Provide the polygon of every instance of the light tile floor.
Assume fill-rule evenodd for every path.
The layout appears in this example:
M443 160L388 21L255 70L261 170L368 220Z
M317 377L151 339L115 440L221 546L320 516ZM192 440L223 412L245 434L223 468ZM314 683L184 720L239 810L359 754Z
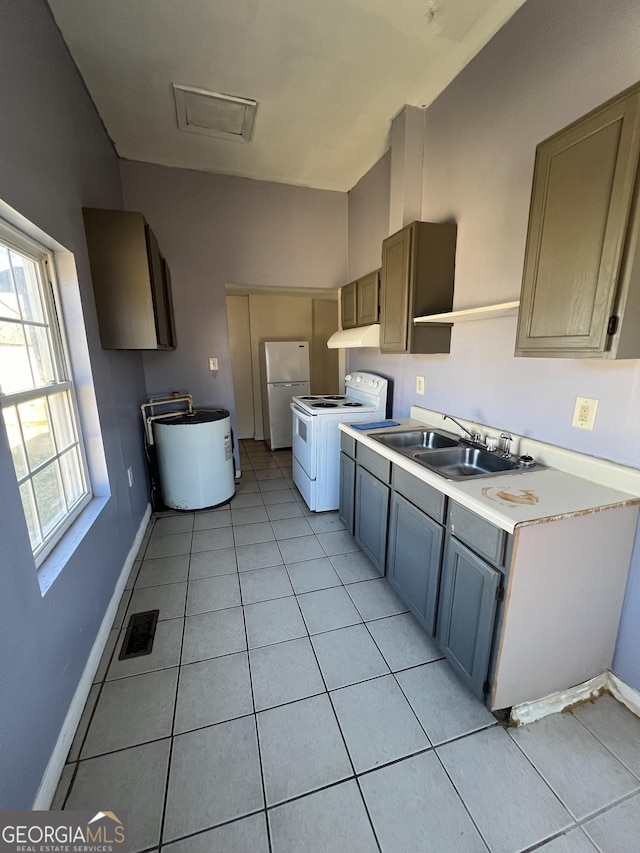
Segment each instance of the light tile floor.
M336 513L310 514L293 484L288 451L269 452L263 443L241 443L243 476L231 504L212 511L161 515L151 522L124 594L52 807L127 811L131 850L178 853L429 853L544 851L548 853L637 853L640 849L640 720L610 697L519 729L505 729L456 679L445 660L339 524ZM157 608L160 612L153 652L147 656L120 662L117 657L130 613Z

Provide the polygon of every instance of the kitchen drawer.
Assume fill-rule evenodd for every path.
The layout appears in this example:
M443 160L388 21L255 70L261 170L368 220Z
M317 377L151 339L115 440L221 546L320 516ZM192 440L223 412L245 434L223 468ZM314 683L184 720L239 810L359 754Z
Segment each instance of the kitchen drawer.
M353 459L357 458L356 457L356 440L351 436L343 432L340 433L341 451L343 452Z
M363 467L380 480L385 483L390 483L390 473L391 465L390 461L374 451L358 442L356 458L359 466Z
M444 523L445 513L445 496L439 491L403 469L394 465L392 471L392 488L440 524Z
M454 501L450 501L448 515L448 529L457 539L465 543L475 552L497 566L505 566L507 533Z

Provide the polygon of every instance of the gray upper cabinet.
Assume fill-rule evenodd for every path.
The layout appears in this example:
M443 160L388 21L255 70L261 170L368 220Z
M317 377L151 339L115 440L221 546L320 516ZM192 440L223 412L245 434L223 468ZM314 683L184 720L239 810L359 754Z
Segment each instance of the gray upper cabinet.
M349 329L357 326L356 297L356 289L357 283L355 281L341 288L341 321L343 329Z
M155 236L141 213L127 211L84 208L83 212L92 277L102 344L104 349L166 350L175 348L176 342L169 268L161 253Z
M356 290L357 312L357 325L359 326L377 323L379 318L379 286L380 276L379 269L369 274L358 280Z
M379 318L379 285L380 275L379 270L376 270L343 287L341 291L342 329L348 329L377 323Z
M380 313L380 352L439 353L450 351L450 326L426 325L413 326L413 317L446 312L452 310L455 264L456 225L447 223L415 222L384 240L382 250Z
M516 356L640 358L640 337L637 332L640 315L640 284L637 280L640 258L638 235L638 165L640 153L640 85L635 86L543 142L537 147L516 344Z

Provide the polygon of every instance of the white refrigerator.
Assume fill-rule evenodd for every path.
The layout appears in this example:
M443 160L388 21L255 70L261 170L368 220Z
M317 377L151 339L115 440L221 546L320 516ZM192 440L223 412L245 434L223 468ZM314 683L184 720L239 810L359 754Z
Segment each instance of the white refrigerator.
M265 440L272 450L292 446L292 417L290 407L292 396L308 396L310 391L309 341L264 341L261 347L261 367L263 423Z

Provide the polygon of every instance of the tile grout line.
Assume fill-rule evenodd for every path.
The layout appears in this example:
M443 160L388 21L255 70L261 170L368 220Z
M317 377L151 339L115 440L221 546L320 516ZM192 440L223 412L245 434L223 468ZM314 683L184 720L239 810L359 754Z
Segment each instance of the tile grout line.
M569 712L573 718L585 728L626 770L638 780L639 788L640 790L640 770L637 772L630 767L617 755L613 751L602 739L599 735L590 728L581 718L576 716L572 711ZM614 697L610 697L616 701Z
M529 847L522 851L522 853L534 853L542 848L547 844L552 841L558 840L571 832L578 831L583 839L586 839L587 843L589 843L597 853L607 853L607 851L601 849L586 833L579 824L575 824L574 826L556 833Z
M182 676L182 658L186 625L186 611L188 595L188 579L187 581L187 593L185 597L183 624L180 642L180 652L178 658L178 676L176 680L174 702L170 733L170 740L165 782L164 794L163 798L159 831L158 850L160 851L163 845L167 806L169 794L169 786L172 766L175 734L175 726L179 689Z
M488 841L485 837L477 823L458 788L449 773L436 748L434 746L433 751L440 766L450 783L464 809L483 842L489 851L493 853L492 849Z
M365 798L358 780L358 775L352 758L348 746L329 688L317 655L315 647L309 633L308 638L316 664L322 680L336 724L342 740L345 751L353 773L353 778L355 782L377 845L379 853L382 853L382 848ZM337 784L349 780L341 780Z
M240 587L241 605L243 609L243 620L245 632L245 637L247 645L247 656L249 668L249 680L254 710L252 715L255 717L256 734L260 764L262 783L262 789L264 809L250 813L251 815L264 814L267 825L268 842L270 846L270 852L272 848L271 832L268 817L269 808L275 808L285 804L291 802L313 795L319 791L327 789L343 783L348 780L339 780L336 782L313 790L297 797L293 797L287 800L269 807L266 802L266 791L264 779L264 769L263 769L261 752L259 735L257 727L257 712L255 709L255 698L253 690L253 681L251 672L250 653L248 646L248 639L245 612L245 606L241 586ZM638 793L637 789L625 795L619 799L607 805L587 816L579 821L575 819L569 810L555 793L551 787L542 776L533 763L515 741L513 738L510 738L525 756L528 762L532 765L547 787L552 791L563 807L567 812L574 822L573 826L558 832L553 835L548 837L525 849L530 852L537 849L549 841L555 838L561 837L567 832L577 829L584 833L583 825L594 818L609 811L627 800L634 798ZM360 776L368 775L377 771L380 767L374 767L360 774L356 774L346 743L333 703L330 690L328 689L324 675L320 667L312 640L312 636L317 636L310 634L306 620L301 610L300 605L297 597L307 593L297 593L293 589L293 594L296 598L297 604L302 616L307 632L307 638L310 644L325 688L325 692L329 697L334 716L336 718L338 726L349 760L354 771L354 778L356 782L366 810L370 823L373 828L373 823L365 800L361 790L359 780ZM173 713L171 741L167 767L167 775L164 794L164 803L162 812L160 832L160 847L163 847L162 832L163 834L166 814L166 809L168 794L168 788L172 761L173 759L173 743L176 736L174 732L175 730L175 720L177 709L177 700L179 689L180 677L176 681ZM452 785L470 818L474 826L476 825L467 808L461 796L445 768L438 754L437 749L430 741L428 734L420 722L420 720L417 720L429 741L430 746L425 749L407 756L403 756L393 761L380 766L387 767L405 760L412 757L432 750L436 752L436 755L440 764L443 768L446 775ZM80 754L88 733L96 708L104 687L109 667L117 648L118 643L116 639L116 643L111 653L104 676L98 684L99 688L98 695L95 702L91 717L87 726L78 755ZM129 591L129 603L127 609L129 608L131 599L136 588L137 577L141 570L144 560L144 556L151 538L149 534L145 545L142 559L135 558L138 565L132 589L123 591L123 598ZM399 687L405 699L411 708L415 716L417 716L409 700L398 681L397 674L401 671L405 671L419 667L431 663L437 662L435 660L416 664L398 671L398 672L391 671L391 667L389 667L390 673L394 678L394 680ZM362 622L356 624L364 624L367 628L367 634L372 640L376 648L382 655L383 660L388 664L385 657L368 627L369 622L379 621L403 614L392 614L389 616L382 616L372 620L366 621L362 617ZM593 732L580 720L578 720L585 729L592 735L604 746L607 751L613 755L617 762L631 772L636 779L638 775L634 773L603 743L597 735ZM178 675L181 675L183 666L182 661L182 655L186 622L186 612L183 618L183 626L178 669ZM76 775L79 767L80 759L75 762L75 767L72 776L65 798L65 804L76 781ZM450 743L457 740L472 736L478 732L493 726L486 726L481 728L444 742L442 744L438 744L438 748L446 743ZM190 579L192 551L190 549L187 576L187 584L191 583ZM233 823L249 816L249 814L222 823L216 826L221 826ZM348 585L336 571L341 584L336 587L329 587L326 589L331 589L343 587L346 588ZM342 626L334 628L327 632L320 632L320 635L324 633L331 633L351 626ZM236 574L238 578L239 585L241 573L237 567L237 558L236 560L236 571L227 573L232 575ZM284 562L283 556L283 565L290 583L291 579L288 568L288 564ZM347 589L347 593L359 614L362 616L358 607ZM184 837L193 837L209 830L203 830ZM265 493L259 492L262 506L268 506L264 503L263 496ZM268 644L268 646L275 645L280 645L291 640L283 640L275 644ZM375 676L372 678L363 680L364 682L387 676ZM130 676L124 676L125 678L130 677L135 677L145 673L136 673ZM365 582L373 578L368 578L351 583ZM325 556L333 566L330 556L325 553ZM281 705L273 707L282 707L292 703L286 702ZM132 747L125 747L121 750L116 750L113 752L123 751ZM374 836L379 846L375 829L373 829ZM303 517L309 522L309 517L305 514ZM294 701L304 701L304 699L312 697L303 697L302 699ZM308 592L318 592L323 590L311 590ZM273 601L277 599L265 599L265 601ZM218 655L217 658L228 656L226 655ZM294 494L292 486L290 490L292 495ZM312 534L317 537L315 529ZM173 668L171 667L162 667L161 669ZM275 539L276 543L283 540ZM304 559L296 562L306 562ZM478 829L481 838L484 838ZM364 683L362 682L356 682L354 684ZM227 722L225 719L219 722ZM209 726L199 727L200 728L206 728ZM185 609L186 607L186 596L185 598ZM235 544L234 551L237 551ZM314 695L324 695L321 693ZM301 502L296 500L297 504ZM332 555L336 557L341 555ZM265 569L270 567L261 567ZM222 608L226 610L231 608ZM121 629L118 629L120 635ZM284 597L292 597L290 596L281 596ZM354 685L346 685L347 687ZM242 715L243 717L250 715ZM174 842L166 842L169 844ZM271 518L268 522L271 523ZM280 550L279 545L277 550ZM145 590L145 587L140 588ZM219 612L217 611L209 611L212 612ZM177 841L177 838L172 841ZM596 842L589 842L595 844ZM275 507L277 504L273 504ZM192 533L196 531L192 530ZM296 537L290 537L295 539ZM441 660L442 658L436 659ZM160 738L155 741L162 739ZM126 608L125 615L126 617Z
M253 709L253 720L256 740L256 744L258 755L262 793L263 809L269 853L273 853L273 849L270 824L268 816L266 793L266 785L264 767L257 715L252 669L251 659L243 593L242 586L239 580L240 597L245 638L247 650L247 662L249 677L249 684Z
M515 745L544 784L552 793L562 807L567 813L576 826L579 819L562 799L549 782L544 776L541 770L536 766L531 758L527 754L514 737L512 737L507 728L506 733L511 743Z

